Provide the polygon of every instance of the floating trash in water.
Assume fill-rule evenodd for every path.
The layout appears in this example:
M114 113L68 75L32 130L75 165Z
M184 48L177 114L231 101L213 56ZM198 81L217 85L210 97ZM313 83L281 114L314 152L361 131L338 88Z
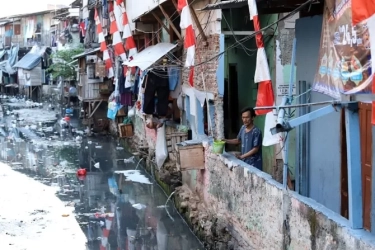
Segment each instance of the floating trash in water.
M148 206L138 203L131 206L134 208L140 210L144 209Z
M101 149L103 147L101 146L95 146L96 149Z
M116 147L116 150L123 150L125 148L121 147Z
M116 174L122 174L126 177L126 181L131 181L143 184L152 184L146 176L142 174L141 173L139 170L123 170L121 171L115 171Z
M169 206L164 205L160 205L156 207L160 209L163 208L167 208Z
M135 163L135 158L133 155L132 157L125 159L124 158L124 162L125 164L130 163Z

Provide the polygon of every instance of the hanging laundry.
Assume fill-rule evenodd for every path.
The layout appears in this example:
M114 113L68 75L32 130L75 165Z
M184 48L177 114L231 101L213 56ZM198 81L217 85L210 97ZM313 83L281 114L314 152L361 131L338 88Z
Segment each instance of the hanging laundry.
M159 116L166 116L168 111L169 95L169 90L168 71L161 69L154 69L147 74L144 85L145 87L144 99L143 110L144 113L150 115L154 114L155 108L155 93L157 96L157 100L156 111Z
M133 67L134 68L127 68L126 75L125 74L126 79L125 84L125 88L128 88L133 86L134 85L135 77L135 70L137 70Z
M120 100L120 104L124 106L131 106L133 105L132 100L132 94L130 88L125 89L126 92L121 94Z
M126 81L125 77L124 72L121 70L120 74L118 78L118 84L119 92L120 94L125 93L125 79Z
M138 95L139 90L140 74L140 69L137 67L135 74L135 78L134 83L132 87L132 92L133 94Z
M102 0L102 26L104 27L108 27L109 11L108 0Z
M86 32L86 28L85 23L83 20L81 20L79 26L81 35L83 36L81 37L85 37Z
M168 68L169 78L169 90L173 91L175 90L177 85L179 81L180 73L180 69L177 67L170 67Z

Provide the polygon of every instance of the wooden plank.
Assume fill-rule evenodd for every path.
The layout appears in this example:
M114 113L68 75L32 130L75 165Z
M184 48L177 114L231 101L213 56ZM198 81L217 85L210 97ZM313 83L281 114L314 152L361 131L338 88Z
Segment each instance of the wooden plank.
M159 5L159 7L162 12L164 16L168 22L170 26L176 34L178 36L179 40L182 40L182 37L180 33L175 26L166 12L162 6L163 5Z
M151 12L151 13L161 26L169 33L169 29L168 28L160 18L152 11Z
M200 34L205 42L207 42L207 38L205 34L198 18L195 11L192 6L193 5L189 5L190 11L193 18L200 33Z
M185 170L204 169L205 167L204 153L204 149L202 145L193 145L191 146L178 146L178 163L180 166L181 171Z

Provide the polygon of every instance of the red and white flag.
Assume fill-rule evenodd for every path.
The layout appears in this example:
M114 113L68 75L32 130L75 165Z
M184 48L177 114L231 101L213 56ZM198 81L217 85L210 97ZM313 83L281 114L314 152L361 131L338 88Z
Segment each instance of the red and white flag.
M103 60L105 63L106 69L108 72L108 77L111 78L115 75L114 74L112 62L108 52L107 46L103 32L101 22L98 13L97 9L95 7L95 16L94 16L97 28L98 40L98 41L100 44L100 50L103 54Z
M122 15L122 28L120 29L123 33L123 39L127 39L125 41L125 50L128 51L128 58L131 59L136 53L137 55L137 49L132 33L128 18L123 0L116 0L116 7L120 9L121 9Z
M274 105L274 96L271 79L269 67L265 50L264 46L263 37L261 32L256 34L257 55L254 82L259 84L257 96L256 107L265 107ZM248 0L249 9L250 13L250 19L253 20L254 28L256 32L260 30L260 24L259 20L257 7L256 0ZM256 110L257 115L263 115L267 113L273 111L272 110Z
M374 75L375 67L375 0L352 0L351 4L352 12L352 18L353 26L361 22L366 21L369 33L370 39L371 58L372 68L371 67L372 73L372 94L375 94L375 79ZM372 124L375 125L375 100L372 103Z
M125 61L127 58L125 52L125 50L120 33L119 32L115 16L114 12L114 8L113 3L109 3L109 8L110 26L110 34L112 34L112 44L116 56L120 56L123 61Z
M187 51L186 59L185 64L186 67L190 67L194 66L195 50L195 33L193 28L193 24L190 11L187 0L178 0L178 9L181 13L180 17L181 17L180 25L181 29L185 29L185 36L184 47Z

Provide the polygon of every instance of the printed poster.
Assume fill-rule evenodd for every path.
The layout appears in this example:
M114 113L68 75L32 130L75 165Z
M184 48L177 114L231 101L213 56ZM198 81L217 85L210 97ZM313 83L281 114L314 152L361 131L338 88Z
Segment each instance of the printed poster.
M351 0L326 0L324 12L318 66L313 85L313 90L330 96L336 99L340 99L342 94L371 93L372 83L371 68L370 38L367 23L364 22L352 27Z

